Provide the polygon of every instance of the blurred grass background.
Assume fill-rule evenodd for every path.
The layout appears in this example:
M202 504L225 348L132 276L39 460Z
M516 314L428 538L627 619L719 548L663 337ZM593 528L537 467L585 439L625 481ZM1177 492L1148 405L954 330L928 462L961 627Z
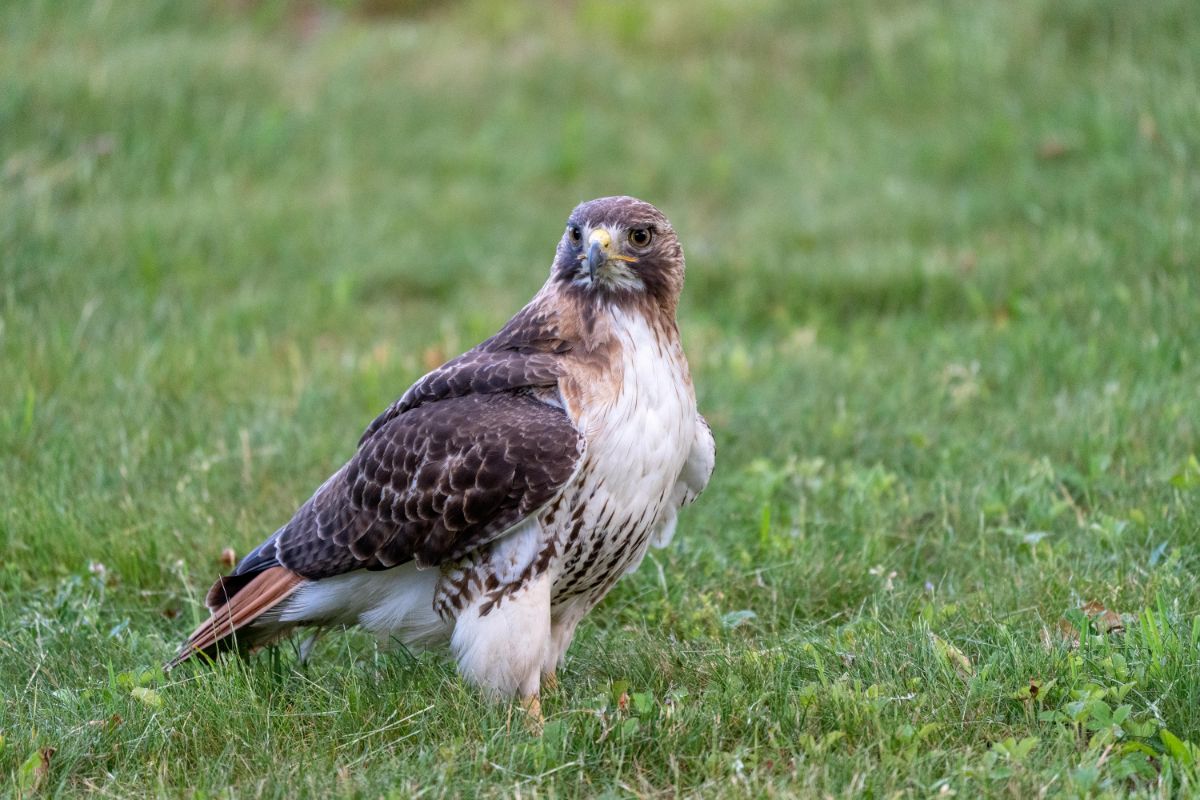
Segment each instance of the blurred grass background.
M30 2L0 4L0 589L1 768L16 788L122 794L460 793L618 794L981 794L1169 792L1195 787L1195 769L1157 731L1200 743L1196 568L1200 383L1200 9L1191 0L1119 1L561 3L447 2ZM584 198L631 193L662 207L681 235L690 269L680 318L703 409L718 435L719 471L672 546L627 580L584 627L542 740L531 740L456 684L451 666L381 653L357 637L335 637L308 673L294 671L288 653L213 675L165 680L148 673L187 631L222 548L255 545L349 455L362 427L425 370L489 335L541 286L568 210ZM1126 616L1126 638L1043 646L1062 616L1092 600ZM1096 703L1130 707L1137 726L1095 740ZM1061 682L1034 707L1011 697L1031 680ZM1082 701L1090 711L1072 724L1038 715ZM992 745L1037 736L1031 754ZM624 685L644 703L619 708ZM37 755L57 750L42 774Z

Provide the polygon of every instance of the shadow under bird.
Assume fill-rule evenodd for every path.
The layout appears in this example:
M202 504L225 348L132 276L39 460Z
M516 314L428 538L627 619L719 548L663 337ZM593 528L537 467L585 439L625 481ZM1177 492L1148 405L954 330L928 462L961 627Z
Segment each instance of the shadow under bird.
M686 265L673 227L656 207L632 197L609 197L583 203L571 212L545 286L497 334L421 378L366 429L356 452L287 522L213 585L205 600L212 616L193 633L167 668L193 657L235 647L244 652L272 642L299 626L360 625L383 639L396 639L412 648L448 645L464 678L495 698L519 697L535 717L540 717L539 689L551 683L579 623L624 574L638 567L649 545L664 546L674 533L677 511L703 491L714 467L715 449L710 429L699 412L675 317Z

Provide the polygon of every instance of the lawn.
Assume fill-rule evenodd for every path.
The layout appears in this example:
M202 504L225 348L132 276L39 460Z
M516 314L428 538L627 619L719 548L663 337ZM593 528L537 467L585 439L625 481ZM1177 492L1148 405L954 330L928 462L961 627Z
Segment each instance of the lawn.
M347 796L1169 796L1200 792L1200 10L1194 0L1057 0L602 3L421 2L33 1L0 5L0 791L13 795L248 797ZM248 661L162 674L159 667L192 627L225 547L244 555L350 455L363 427L424 371L491 334L541 286L568 211L582 198L634 193L663 208L681 235L690 269L679 318L701 403L718 439L718 471L673 541L617 587L581 628L539 738L526 731L518 709L484 704L442 656L383 649L360 633L329 635L305 667L288 644Z

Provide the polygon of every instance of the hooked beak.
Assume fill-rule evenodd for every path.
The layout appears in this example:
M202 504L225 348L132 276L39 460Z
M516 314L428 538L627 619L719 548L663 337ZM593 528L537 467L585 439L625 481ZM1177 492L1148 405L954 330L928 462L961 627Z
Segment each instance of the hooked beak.
M590 278L594 281L598 269L609 260L611 245L611 236L608 231L601 227L591 232L586 258Z

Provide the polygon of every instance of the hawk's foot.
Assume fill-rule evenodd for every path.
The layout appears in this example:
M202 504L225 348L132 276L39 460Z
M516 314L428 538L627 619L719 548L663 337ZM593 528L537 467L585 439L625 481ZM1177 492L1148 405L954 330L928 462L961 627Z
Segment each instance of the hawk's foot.
M542 713L539 694L536 692L522 699L521 703L526 715L525 724L530 733L540 736L544 728L545 720Z

